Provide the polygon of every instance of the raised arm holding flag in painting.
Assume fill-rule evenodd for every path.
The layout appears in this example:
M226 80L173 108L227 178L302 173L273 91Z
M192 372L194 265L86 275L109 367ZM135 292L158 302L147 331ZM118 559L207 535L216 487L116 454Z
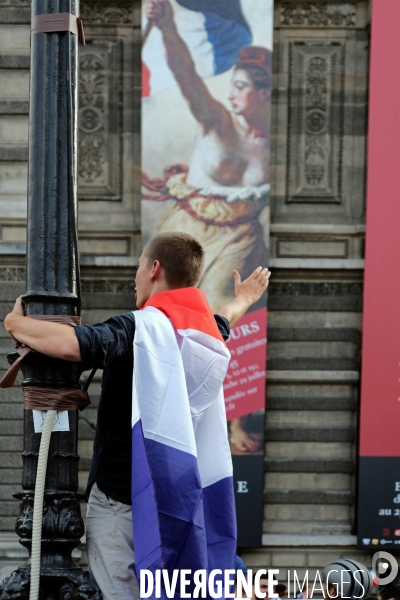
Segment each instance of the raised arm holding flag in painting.
M147 244L139 260L136 282L136 303L140 310L117 316L97 325L72 328L52 323L36 321L24 316L20 298L5 320L5 328L15 339L39 352L61 359L82 362L82 370L96 367L104 369L92 464L88 485L89 500L87 520L88 561L91 573L101 589L104 600L131 600L140 598L135 571L162 569L233 569L236 546L231 458L227 441L226 422L222 386L229 360L229 353L224 343L229 335L230 324L235 323L268 287L269 271L260 267L244 282L235 271L236 297L214 316L203 293L196 287L204 262L203 248L195 239L184 233L166 233L156 237Z
M150 0L146 5L145 14L162 33L168 65L189 105L191 111L201 128L199 132L190 162L187 183L199 188L204 188L217 185L224 186L259 186L269 181L269 129L271 53L264 47L246 47L232 53L235 66L228 95L232 110L227 110L223 104L213 98L202 78L197 73L195 63L185 43L178 33L169 0ZM196 11L201 11L202 2L191 2ZM218 56L214 56L215 72L218 73ZM220 55L225 57L229 48L221 48ZM224 60L225 67L234 66ZM249 35L244 39L249 42Z

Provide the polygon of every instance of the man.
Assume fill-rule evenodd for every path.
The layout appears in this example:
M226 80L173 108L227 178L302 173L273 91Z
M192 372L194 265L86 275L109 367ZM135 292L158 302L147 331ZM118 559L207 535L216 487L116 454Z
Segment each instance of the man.
M287 595L287 587L285 584L279 583L274 587L274 592L278 594L279 596L279 598L285 598Z
M261 598L268 600L268 572L265 573L263 569L259 579L258 589L256 589L255 582L256 572L253 577L254 579L251 589L251 598L246 597L244 589L240 584L238 579L238 575L236 576L235 587L235 598L248 598L248 600L258 600ZM243 571L245 578L247 578L247 566L246 568L246 572ZM257 594L259 590L261 596ZM240 569L236 569L237 572ZM265 596L262 595L265 594Z
M131 488L132 446L131 430L133 358L136 323L134 312L114 317L105 322L92 326L79 326L74 329L53 323L37 321L23 316L22 299L18 299L12 312L5 318L5 328L15 339L48 356L83 363L84 370L95 367L104 369L93 457L88 486L89 500L87 520L88 559L90 571L102 591L104 600L110 600L139 598L137 580L135 575L132 530ZM139 310L151 301L180 290L194 290L203 268L204 254L201 246L192 236L182 233L168 233L157 236L147 244L140 258L136 279L136 303ZM229 329L261 295L268 285L269 271L260 267L246 280L241 283L239 274L235 271L236 299L221 308L215 319L221 336L226 339L229 335Z
M400 600L400 585L392 583L385 586L380 586L379 589L378 596L379 600Z
M268 572L266 573L262 573L259 580L259 590L261 594L265 594L265 598L268 599ZM261 597L258 595L254 585L253 586L253 593L252 600L257 600Z

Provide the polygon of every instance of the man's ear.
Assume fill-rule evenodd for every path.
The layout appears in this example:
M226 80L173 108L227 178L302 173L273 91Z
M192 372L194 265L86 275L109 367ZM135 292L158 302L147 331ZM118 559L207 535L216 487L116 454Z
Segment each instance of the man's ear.
M158 260L154 260L152 265L151 276L152 279L157 279L160 277L161 273L161 268L162 268L160 263Z

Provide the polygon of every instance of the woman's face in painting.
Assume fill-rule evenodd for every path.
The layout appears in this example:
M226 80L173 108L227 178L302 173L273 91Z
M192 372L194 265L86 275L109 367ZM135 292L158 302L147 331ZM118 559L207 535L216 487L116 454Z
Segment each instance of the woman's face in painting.
M265 94L266 90L256 88L249 74L246 70L238 68L234 71L231 82L230 92L228 98L231 104L233 113L239 115L254 114L259 108L261 103L265 103Z

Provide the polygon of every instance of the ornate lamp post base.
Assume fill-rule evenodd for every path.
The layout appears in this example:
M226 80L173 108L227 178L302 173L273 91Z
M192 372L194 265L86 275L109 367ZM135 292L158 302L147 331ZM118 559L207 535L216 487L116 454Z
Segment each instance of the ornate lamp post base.
M74 563L71 553L80 544L80 540L84 533L84 526L79 505L86 495L77 492L77 472L78 456L75 452L77 411L69 411L70 432L54 432L52 436L47 477L48 487L61 483L70 490L60 489L45 489L42 528L42 546L40 590L39 600L102 600L102 596L96 584L90 579L89 574ZM20 501L19 515L16 524L16 532L20 539L20 543L31 552L35 476L40 435L34 432L32 411L25 411L25 442L23 480L24 491L16 492L13 496ZM28 600L30 589L30 558L26 563L6 578L0 588L0 600Z
M68 566L68 571L64 571L62 568L56 569L44 569L41 575L41 586L39 600L101 600L102 596L98 589L97 585L89 578L89 574L75 565L72 567ZM24 566L20 567L4 580L0 593L1 600L29 600L30 578L30 566L29 561Z

